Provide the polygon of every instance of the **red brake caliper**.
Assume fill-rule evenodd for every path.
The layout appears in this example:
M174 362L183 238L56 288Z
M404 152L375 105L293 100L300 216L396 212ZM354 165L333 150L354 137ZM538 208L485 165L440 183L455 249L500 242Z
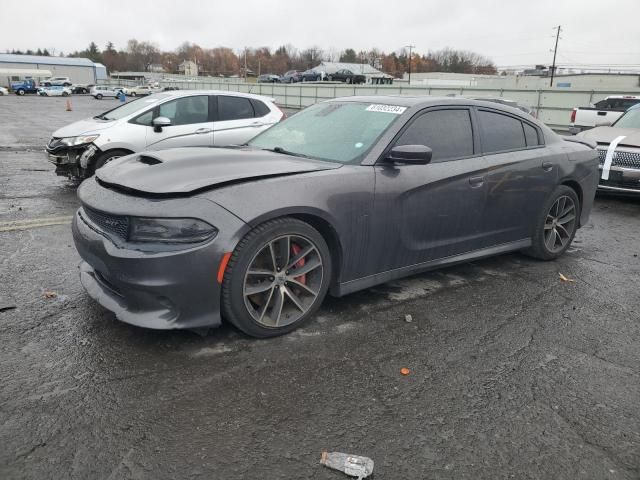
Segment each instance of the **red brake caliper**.
M294 256L298 254L302 251L301 247L294 243L291 244L292 252ZM306 285L306 274L304 274L298 277L294 277L297 281L305 285ZM305 260L306 259L302 258L295 265L296 269L304 266L305 264Z

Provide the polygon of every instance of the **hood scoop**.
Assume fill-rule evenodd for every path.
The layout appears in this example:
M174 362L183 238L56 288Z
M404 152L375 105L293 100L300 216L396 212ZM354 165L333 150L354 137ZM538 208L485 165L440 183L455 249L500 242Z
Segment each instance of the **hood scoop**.
M339 168L341 164L330 162L307 159L266 151L248 148L236 149L223 148L189 147L141 153L111 162L96 171L96 179L105 187L117 189L135 194L144 194L154 196L179 196L214 188L218 188L242 182L266 180L264 179Z
M159 159L148 155L141 155L137 158L138 162L148 165L155 165L160 164L163 162Z

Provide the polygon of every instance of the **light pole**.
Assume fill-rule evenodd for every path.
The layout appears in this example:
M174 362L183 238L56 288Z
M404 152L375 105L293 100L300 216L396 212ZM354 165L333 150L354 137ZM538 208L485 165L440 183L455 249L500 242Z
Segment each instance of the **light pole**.
M408 66L408 83L410 87L411 79L411 62L412 58L411 53L413 48L415 48L415 46L413 45L408 45L404 47L409 49Z

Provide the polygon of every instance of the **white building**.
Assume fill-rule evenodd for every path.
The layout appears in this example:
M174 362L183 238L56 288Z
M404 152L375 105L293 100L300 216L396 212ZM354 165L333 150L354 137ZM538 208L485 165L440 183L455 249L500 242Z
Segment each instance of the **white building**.
M198 76L198 67L197 63L189 60L185 60L178 66L178 70L182 75L196 77Z
M0 54L0 84L6 77L11 81L17 81L30 76L36 77L40 75L28 75L24 73L30 70L46 70L50 72L51 76L69 77L72 83L85 84L94 84L101 80L107 79L107 72L105 66L85 58L7 54Z

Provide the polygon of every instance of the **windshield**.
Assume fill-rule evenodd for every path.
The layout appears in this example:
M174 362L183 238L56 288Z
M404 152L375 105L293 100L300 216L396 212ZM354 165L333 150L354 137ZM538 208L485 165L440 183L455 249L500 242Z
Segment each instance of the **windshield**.
M615 127L624 128L640 128L640 108L634 108L629 110L620 117L617 122L613 123Z
M151 106L168 97L169 95L156 94L158 95L155 95L137 99L124 104L94 117L95 118L105 120L118 120Z
M275 125L248 143L251 146L300 156L345 163L354 162L362 158L382 134L407 108L403 107L350 102L328 102L314 105Z

